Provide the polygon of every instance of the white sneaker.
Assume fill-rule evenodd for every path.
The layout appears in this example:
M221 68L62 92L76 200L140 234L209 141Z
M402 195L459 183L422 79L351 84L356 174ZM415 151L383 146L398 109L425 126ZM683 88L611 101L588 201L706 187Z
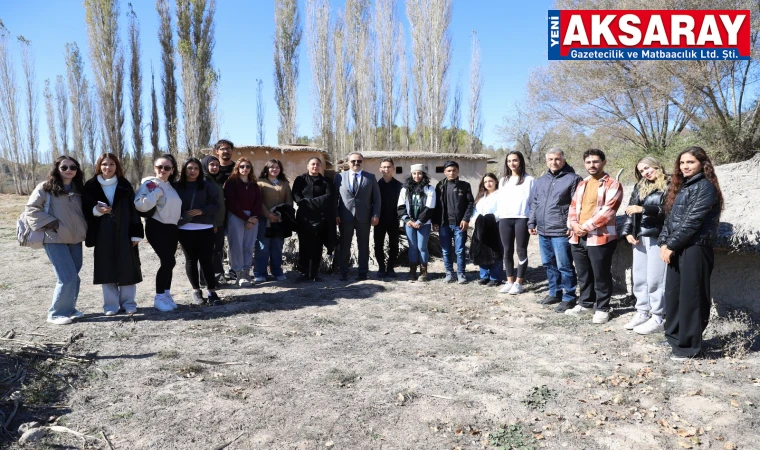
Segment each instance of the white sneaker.
M593 308L589 308L583 307L580 305L576 305L574 308L566 310L565 314L573 316L578 316L589 315L593 313L594 312Z
M69 317L73 320L82 318L86 315L84 313L78 310L75 310Z
M629 322L625 324L624 328L627 330L632 330L639 325L643 324L649 320L649 316L644 313L638 312L640 313L635 314L633 318Z
M117 311L105 311L104 314L106 316L113 316L117 314L119 312Z
M513 283L508 293L512 295L521 294L524 290L523 286L520 283L516 282L514 283Z
M154 298L154 306L156 310L163 312L169 312L174 309L171 305L167 300L165 294L156 294Z
M55 317L49 317L46 322L56 325L67 325L72 323L72 320L68 317L57 316Z
M597 324L602 324L607 323L610 319L610 312L600 311L596 311L593 316L592 323Z
M514 284L507 281L499 291L499 293L508 294L510 291L513 285Z
M239 287L249 287L252 285L250 280L245 276L241 276L237 278L237 283Z
M137 308L130 308L125 310L125 313L129 315L132 315L137 313Z
M637 334L645 335L657 333L664 333L664 322L658 322L654 315L648 320L632 329Z
M170 292L166 292L162 295L164 295L164 299L167 305L168 304L172 309L176 309L179 307L178 306L174 300Z

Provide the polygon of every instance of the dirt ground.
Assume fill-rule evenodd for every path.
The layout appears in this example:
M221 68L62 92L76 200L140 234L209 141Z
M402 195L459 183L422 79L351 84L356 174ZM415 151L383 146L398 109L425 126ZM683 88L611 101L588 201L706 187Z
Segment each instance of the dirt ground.
M138 315L103 317L101 289L91 284L93 257L86 249L79 306L87 316L70 326L50 326L44 321L55 279L44 252L19 248L12 226L26 198L0 195L0 318L0 336L12 329L18 338L38 342L60 341L83 332L66 350L69 355L92 355L94 362L77 372L64 367L69 363L42 361L66 389L51 404L22 409L7 427L14 432L23 421L56 419L55 423L91 437L83 438L56 432L23 447L8 441L0 442L10 448L227 449L436 449L509 448L585 449L760 448L760 357L751 351L744 359L728 358L718 326L711 325L708 360L672 363L663 336L638 336L622 329L633 311L629 300L616 300L614 320L602 326L556 313L535 303L547 292L535 239L531 239L528 292L516 296L498 295L497 290L472 283L465 285L407 282L405 273L395 282L371 281L342 283L332 274L322 283L298 284L292 271L287 282L261 284L249 289L221 289L224 306L189 306L190 287L179 257L172 288L180 308L168 314L152 309L153 276L158 260L146 242L140 245L145 280L138 288ZM6 416L13 405L6 396L0 402ZM436 279L443 275L441 262L431 264ZM468 266L470 279L476 279L475 266Z

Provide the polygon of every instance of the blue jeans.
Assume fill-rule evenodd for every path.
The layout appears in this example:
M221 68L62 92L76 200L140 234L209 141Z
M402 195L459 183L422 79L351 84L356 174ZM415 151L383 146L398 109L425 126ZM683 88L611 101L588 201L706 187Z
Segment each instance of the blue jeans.
M410 265L414 266L419 264L428 265L429 259L428 242L432 227L429 223L428 225L423 225L418 229L411 228L407 225L404 226L408 242L408 257Z
M76 304L80 288L80 277L78 275L83 263L83 252L81 243L75 244L44 244L45 251L53 267L57 280L56 286L53 295L52 303L48 313L48 318L63 317L69 317L76 312Z
M479 273L479 279L487 279L495 281L500 281L504 279L504 264L503 257L504 251L501 242L499 242L499 248L500 252L498 261L494 262L494 264L487 266L480 266Z
M562 295L562 301L568 302L576 300L577 277L573 263L570 244L567 237L546 237L539 234L539 247L543 266L546 270L549 287L549 295L554 296Z
M461 274L465 274L466 264L465 246L467 234L460 229L458 225L441 225L439 229L439 236L443 257L445 269L447 273L453 273L453 269L452 252L455 252L457 261L457 273ZM452 246L453 239L453 248Z
M284 242L284 238L266 238L266 219L262 217L259 222L257 241L255 245L254 268L254 276L267 278L267 266L269 265L272 276L278 277L283 275L282 262L282 250Z

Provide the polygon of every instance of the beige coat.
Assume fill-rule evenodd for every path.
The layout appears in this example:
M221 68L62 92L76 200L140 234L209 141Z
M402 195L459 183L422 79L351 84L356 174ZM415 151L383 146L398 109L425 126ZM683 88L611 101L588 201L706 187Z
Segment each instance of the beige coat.
M87 224L82 209L82 202L81 193L73 186L71 193L57 196L50 194L50 206L47 214L44 210L44 205L48 194L43 190L44 182L37 185L30 197L25 207L30 227L34 230L38 230L58 219L59 224L58 229L45 231L43 244L76 244L85 241L87 230Z
M262 196L262 216L267 217L270 213L271 209L278 205L283 204L293 205L293 199L291 189L289 183L285 180L279 180L278 185L274 186L266 177L258 179L258 183Z

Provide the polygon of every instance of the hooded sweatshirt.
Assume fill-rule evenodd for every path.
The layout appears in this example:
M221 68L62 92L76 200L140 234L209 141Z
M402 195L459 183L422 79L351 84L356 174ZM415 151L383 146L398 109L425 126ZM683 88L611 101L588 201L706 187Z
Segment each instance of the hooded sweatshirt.
M178 194L169 182L164 182L159 178L154 176L144 177L135 195L135 206L138 211L147 212L156 206L156 211L151 218L165 224L177 224L181 218L182 206L182 201Z
M211 185L216 187L219 201L218 204L219 209L217 211L215 215L214 226L218 228L224 226L226 215L226 211L224 195L223 184L217 183L217 178L208 171L209 162L216 160L219 161L217 157L212 155L210 155L203 158L201 162L205 180L207 181L207 185Z

